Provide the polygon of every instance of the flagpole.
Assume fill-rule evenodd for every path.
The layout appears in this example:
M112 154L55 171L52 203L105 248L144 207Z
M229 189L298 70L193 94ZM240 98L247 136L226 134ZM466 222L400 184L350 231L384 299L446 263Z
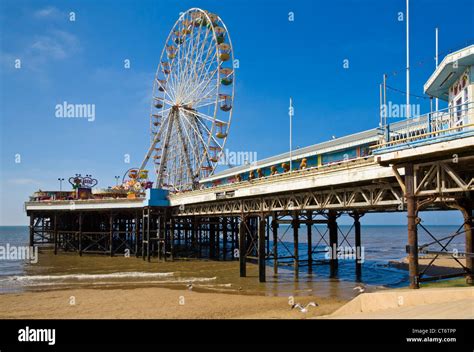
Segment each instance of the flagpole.
M435 32L435 54L436 70L438 67L438 27L436 27ZM438 111L439 109L439 107L438 98L435 98L435 111Z
M289 160L290 168L290 172L292 172L292 122L293 110L292 103L292 99L290 96L290 106L289 110L290 124L290 130L289 141L290 151L289 155L290 161Z
M409 49L409 0L406 0L406 110L407 118L408 120L411 116L410 101L410 70Z

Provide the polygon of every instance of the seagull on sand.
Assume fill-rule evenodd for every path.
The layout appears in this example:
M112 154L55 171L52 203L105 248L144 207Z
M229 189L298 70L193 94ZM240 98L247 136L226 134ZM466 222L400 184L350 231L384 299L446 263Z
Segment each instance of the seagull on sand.
M292 305L291 309L298 308L302 313L306 313L308 312L308 308L311 306L315 307L319 305L318 304L314 302L310 302L305 306L303 306L299 303L295 303L297 304Z
M192 282L189 282L187 285L188 290L192 290L193 288Z
M353 290L358 290L360 294L361 293L365 292L365 287L361 285L359 285L355 287L354 286Z

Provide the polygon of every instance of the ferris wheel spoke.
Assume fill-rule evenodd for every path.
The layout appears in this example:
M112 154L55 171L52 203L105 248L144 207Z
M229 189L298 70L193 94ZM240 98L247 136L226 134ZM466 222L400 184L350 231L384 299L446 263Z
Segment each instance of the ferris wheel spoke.
M172 106L174 103L171 101L167 99L160 97L156 97L156 96L152 98L156 101L161 101L167 104Z
M215 105L216 103L216 99L215 95L211 95L209 96L202 98L204 99L199 99L199 100L200 103L196 105L196 104L198 101L194 101L189 104L193 104L195 110L201 109L207 107L208 107L211 105Z
M165 81L170 84L165 84L165 87L161 87L163 88L163 93L169 97L169 100L174 102L175 101L175 97L176 95L174 86L171 83L170 77L167 77L169 78Z
M149 160L154 151L157 144L159 143L163 127L163 124L158 128L158 132L157 130L156 133L150 146L140 167L141 170L144 169L144 168Z
M207 28L203 39L201 31L199 33L199 39L193 47L192 47L190 52L189 57L194 58L198 58L202 56L202 48L205 47L209 33L209 31ZM196 66L197 62L198 61L194 60L193 64L190 68L189 72L193 72ZM199 27L202 28L202 26ZM201 51L201 53L198 52Z
M228 123L224 121L216 118L214 118L203 113L198 111L192 111L191 113L196 115L199 117L211 122L212 123L216 122L225 124Z
M223 145L214 137L212 133L209 129L206 124L202 122L200 118L199 118L197 119L196 119L207 131L212 139L218 148L219 147L221 150L223 147Z
M206 96L201 99L199 99L200 104L195 104L199 102L197 101L191 102L191 104L194 104L194 109L199 109L207 106L212 105L216 103L216 96L215 94L211 94Z
M208 73L209 69L215 61L215 59L217 56L217 45L210 45L208 49L206 57L204 59L201 64L200 64L196 73L199 81L205 68L207 67L207 71ZM209 56L212 52L213 54L211 57Z
M203 41L197 45L193 47L193 51L192 51L190 56L194 58L194 62L192 67L191 68L190 72L194 77L194 81L197 77L197 73L196 69L198 65L199 61L204 61L206 60L202 60L205 48L213 45L213 40L212 35L210 39L208 34L212 33L212 29L207 28L205 34ZM210 40L207 39L209 38Z
M179 112L176 116L176 126L181 145L183 149L183 153L184 161L185 161L189 179L192 180L193 176L193 170L192 170L190 161L187 148L188 148L187 144L185 142L181 128L181 125L179 116Z
M192 123L190 120L195 121L193 120L197 120L194 118L190 119L184 113L185 119L182 119L187 122L194 131L196 136L200 138L199 139L202 144L204 150L208 155L209 151L208 146L207 147L207 142L203 139L202 135L202 131L200 130L198 125L196 123Z
M194 101L198 100L201 97L203 97L203 94L208 94L210 93L206 91L208 87L211 83L214 83L213 88L212 86L211 90L216 90L217 88L217 77L218 68L216 68L213 72L204 78L200 80L198 84L194 89L190 96Z
M178 36L175 40L176 44L178 52L176 56L177 58L176 69L172 71L172 75L173 85L175 89L175 99L178 98L179 92L179 84L181 77L181 70L186 67L183 63L186 58L186 48L188 44L189 40L184 40L186 38L184 34L180 25L182 22L178 26L178 32L181 36L185 37L181 39L186 41L183 43L176 42L178 40ZM194 33L194 27L192 31Z
M169 141L171 137L171 133L173 128L174 117L174 113L172 110L170 113L170 117L169 117L166 130L165 139L162 144L160 160L160 164L157 176L157 183L161 183L161 182L163 178L163 171L167 156L167 150L169 146Z
M201 41L201 38L202 26L199 26L199 28L196 32L196 36L192 35L190 41L189 39L188 44L186 47L186 59L190 59L193 58L193 54L194 48L197 44L198 46ZM183 70L182 76L182 80L183 84L181 88L182 88L180 93L183 94L183 90L186 83L189 79L191 68L190 64L189 66L185 66L185 70ZM195 26L194 28L193 26L193 32L194 30Z
M169 93L168 87L159 80L156 76L154 84L156 88L157 86L158 91L160 91L159 88L163 89L163 94L168 94L168 95L172 101L173 99L173 98Z
M214 87L204 92L200 92L200 96L196 93L193 98L192 96L186 103L193 107L195 109L212 104L215 104L217 100L217 88L215 85Z
M202 72L201 72L203 67L208 67L208 69L212 66L212 62L213 58L209 59L207 54L207 56L198 64L199 60L195 59L195 64L193 70L193 78L192 83L190 82L187 84L189 85L193 83L194 85L198 84L202 82ZM198 57L202 58L202 54ZM195 88L194 91L196 90Z
M159 111L160 115L161 114L168 112L172 109L172 106L171 106L167 108L165 108ZM166 118L164 117L162 116L162 118Z
M198 84L189 95L188 97L194 99L194 95L197 95L198 98L200 96L196 93L200 93L204 91L205 91L208 86L212 81L215 77L214 77L217 72L218 72L218 68L216 68L216 69L210 76L208 80L204 80L198 83ZM201 85L202 87L204 84L204 86L201 90Z
M195 69L199 58L200 57L195 50L200 44L201 46L201 41L199 40L193 47L189 55L193 62L191 66L189 66L188 70L187 70L183 86L183 95L187 93L186 92L189 88L191 86L195 83L195 78L193 78ZM203 41L202 45L205 45L209 31L206 31L206 34L204 38L204 43ZM198 38L201 39L201 37Z
M199 152L194 147L197 145L198 147L198 144L195 143L189 134L189 133L186 128L183 128L184 134L185 134L188 141L188 145L189 145L193 153L193 160L198 160L199 158ZM182 123L182 120L187 118L186 117L180 110L180 123Z
M169 77L174 94L174 100L176 100L178 96L179 92L178 90L179 86L180 77L179 77L181 69L181 64L185 57L185 55L183 51L183 46L176 43L177 47L177 53L175 58L173 59L172 66L170 69L170 73ZM170 43L172 44L170 45L174 47L174 43Z
M169 63L169 72L166 76L166 81L168 84L172 93L172 100L175 101L176 97L176 82L174 78L174 74L175 70L173 69L177 63L178 62L179 64L179 50L177 55ZM167 41L166 46L174 46L172 42L170 45ZM177 59L178 56L178 61Z

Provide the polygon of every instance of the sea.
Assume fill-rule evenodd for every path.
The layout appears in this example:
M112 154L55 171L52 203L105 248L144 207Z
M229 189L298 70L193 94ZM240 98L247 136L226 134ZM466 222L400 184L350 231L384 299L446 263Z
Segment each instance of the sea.
M4 293L81 288L106 289L112 288L163 287L181 289L192 286L194 291L279 296L305 296L312 295L337 297L343 299L349 299L356 295L355 285L364 285L367 291L408 286L408 272L389 264L393 261L399 261L406 257L407 231L406 226L362 226L361 235L364 258L360 277L356 278L356 266L354 258L340 258L336 277L330 277L329 265L319 262L310 270L302 263L296 276L291 261L280 263L278 274L274 275L272 262L268 261L266 283L258 282L258 269L256 264L247 263L247 277L239 277L239 261L222 261L199 259L179 259L172 262L163 262L153 258L151 263L135 257L96 255L85 254L81 257L76 253L59 253L55 255L50 247L39 247L38 262L0 258L0 294ZM2 226L0 230L0 246L28 246L28 226ZM422 230L419 231L419 244L434 242L433 236L439 238L449 236L459 229L454 226L430 226L429 230L431 235ZM289 256L293 248L291 228L280 226L279 256ZM324 251L327 245L318 233L325 234L326 228L317 228L313 233L313 247L315 252ZM345 235L350 245L354 243L353 229L349 226L340 226L339 244L347 246L347 242L342 240ZM462 234L453 238L447 248L453 250L463 251L465 240ZM301 231L299 242L300 259L305 261L307 250L306 235ZM325 253L318 253L313 259L324 259ZM439 246L435 244L428 247L439 250Z

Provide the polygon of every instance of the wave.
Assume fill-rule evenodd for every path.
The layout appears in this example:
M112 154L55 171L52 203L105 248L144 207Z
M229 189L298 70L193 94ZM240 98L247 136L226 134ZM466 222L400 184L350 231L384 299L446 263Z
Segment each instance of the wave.
M127 278L155 278L170 277L174 275L174 272L157 273L141 272L116 272L118 273L98 274L77 274L55 275L36 275L14 276L9 276L4 279L9 281L13 280L18 281L49 281L58 280L60 281L65 280L91 280L104 279Z
M218 285L220 284L212 285L199 285L200 282L208 282L217 278L183 278L181 279L162 280L146 281L127 281L123 282L111 281L98 281L86 284L89 286L109 286L144 285L183 285L191 283L197 283L196 287L232 287L232 284L226 285ZM81 287L83 284L83 282L50 282L37 281L33 282L27 282L28 287L45 287L54 286L59 288L62 287L66 288L69 287Z

